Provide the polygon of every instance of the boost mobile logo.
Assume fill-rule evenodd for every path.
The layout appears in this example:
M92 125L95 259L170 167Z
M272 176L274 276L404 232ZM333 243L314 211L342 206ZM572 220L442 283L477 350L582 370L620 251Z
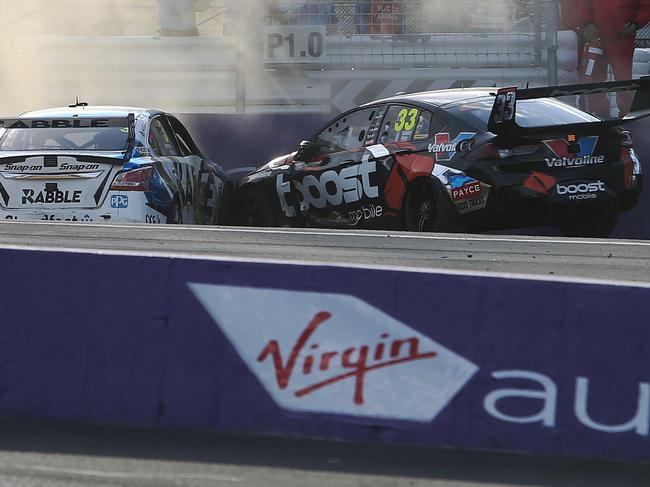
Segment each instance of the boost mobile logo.
M197 284L189 284L190 289L215 321L254 375L278 404L288 410L416 421L431 421L438 415L478 369L475 365L374 307L354 297L343 295Z
M367 156L366 155L360 164L352 165L344 168L339 171L332 170L324 172L320 176L310 175L305 176L301 181L294 180L293 183L301 194L304 200L309 206L317 208L324 208L329 204L337 207L343 203L355 203L361 200L364 196L373 199L379 197L379 190L377 186L372 184L370 176L376 172L376 161L369 161ZM287 196L291 191L291 182L286 180L284 174L278 174L276 181L276 188L282 209L289 218L295 216L295 210L288 205Z

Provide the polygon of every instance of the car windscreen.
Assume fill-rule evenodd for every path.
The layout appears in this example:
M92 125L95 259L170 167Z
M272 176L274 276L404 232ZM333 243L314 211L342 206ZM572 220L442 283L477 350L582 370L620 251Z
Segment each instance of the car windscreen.
M128 128L109 127L107 128L16 128L0 130L0 151L31 151L70 150L75 151L79 150L90 151L123 151L127 148L128 136Z
M601 120L575 107L555 99L517 100L516 119L517 124L522 127L563 126L561 125L600 121ZM476 128L486 131L489 119L494 103L494 98L484 98L459 103L447 108L449 112Z

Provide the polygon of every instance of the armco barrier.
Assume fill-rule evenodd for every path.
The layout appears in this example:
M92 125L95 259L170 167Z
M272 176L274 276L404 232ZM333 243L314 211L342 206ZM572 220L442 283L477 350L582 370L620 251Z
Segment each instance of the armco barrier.
M0 282L2 318L0 329L0 406L1 416L170 427L202 428L217 431L363 440L529 452L543 454L650 460L650 389L648 307L650 289L642 287L354 268L38 251L2 250L0 256L4 279Z

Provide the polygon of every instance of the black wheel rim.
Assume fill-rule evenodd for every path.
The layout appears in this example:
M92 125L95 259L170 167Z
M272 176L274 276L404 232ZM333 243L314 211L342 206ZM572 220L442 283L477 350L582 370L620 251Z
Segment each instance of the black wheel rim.
M438 218L438 203L434 188L429 183L420 183L412 189L412 193L410 199L409 212L409 216L411 220L411 229L420 232L435 231Z

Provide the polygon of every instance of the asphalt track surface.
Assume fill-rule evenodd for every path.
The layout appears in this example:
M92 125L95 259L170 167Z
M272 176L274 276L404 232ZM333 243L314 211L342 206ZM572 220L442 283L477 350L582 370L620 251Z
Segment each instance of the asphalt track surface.
M0 422L0 486L24 487L137 486L185 487L222 486L263 487L270 486L303 487L329 486L500 487L548 486L587 487L650 486L650 465L590 460L567 460L519 455L325 441L227 436L198 432L174 432L43 423ZM557 280L605 280L650 285L650 242L477 235L435 235L350 231L180 227L163 226L0 222L0 247L161 255L190 258L282 261L364 266L414 268L419 270L470 273L496 273Z
M583 239L489 235L411 234L394 232L270 229L222 227L159 226L62 223L36 223L8 222L0 224L0 246L11 247L120 252L219 259L262 260L384 267L397 267L467 273L499 273L536 276L549 279L570 278L650 283L650 241Z

